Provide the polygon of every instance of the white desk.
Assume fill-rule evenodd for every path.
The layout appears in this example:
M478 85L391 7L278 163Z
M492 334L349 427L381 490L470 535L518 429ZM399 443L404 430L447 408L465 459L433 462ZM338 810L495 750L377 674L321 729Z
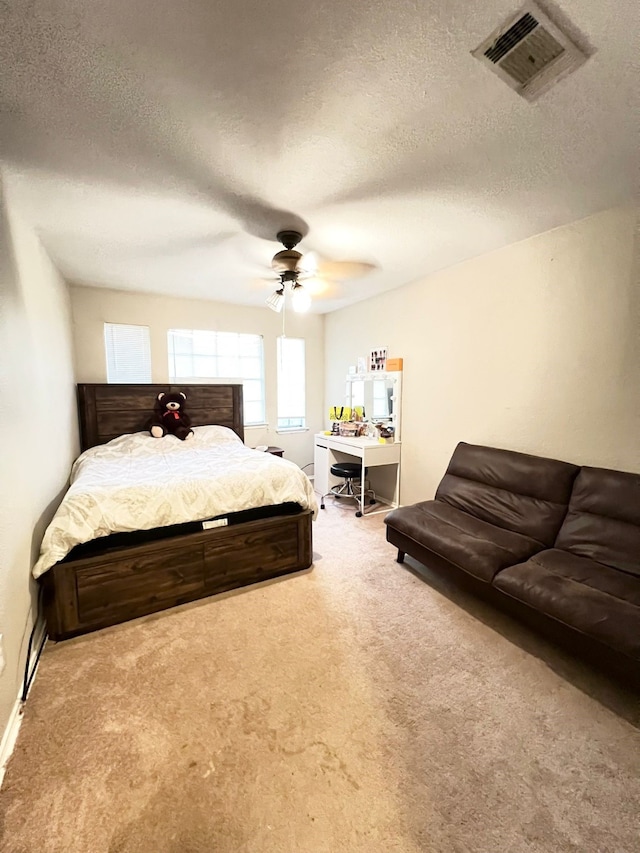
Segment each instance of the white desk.
M396 508L399 504L400 494L400 469L401 443L381 444L377 440L368 438L353 438L317 433L314 439L314 489L321 495L328 494L330 487L342 481L330 474L330 468L334 463L342 461L353 461L353 456L361 461L361 505L364 510L365 468L370 468L368 477L375 492L377 500ZM375 474L371 468L379 469Z

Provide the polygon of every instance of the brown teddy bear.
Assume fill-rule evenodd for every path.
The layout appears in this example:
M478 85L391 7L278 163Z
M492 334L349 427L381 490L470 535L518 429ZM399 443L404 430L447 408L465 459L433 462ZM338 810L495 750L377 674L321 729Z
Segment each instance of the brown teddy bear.
M184 404L187 396L182 392L176 393L163 393L158 394L154 409L154 413L149 422L148 428L153 437L160 438L167 434L172 434L182 440L190 439L194 434L190 427L191 423L190 418L184 412Z

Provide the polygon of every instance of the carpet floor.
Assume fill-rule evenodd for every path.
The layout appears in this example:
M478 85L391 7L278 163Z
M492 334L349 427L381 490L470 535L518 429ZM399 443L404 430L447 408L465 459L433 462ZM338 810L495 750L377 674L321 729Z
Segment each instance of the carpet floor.
M333 502L314 524L314 567L310 571L46 647L0 796L0 850L7 853L437 853L637 853L640 849L640 700L508 618L437 578L420 578L418 563L396 564L395 550L385 542L382 513L356 520L351 509Z

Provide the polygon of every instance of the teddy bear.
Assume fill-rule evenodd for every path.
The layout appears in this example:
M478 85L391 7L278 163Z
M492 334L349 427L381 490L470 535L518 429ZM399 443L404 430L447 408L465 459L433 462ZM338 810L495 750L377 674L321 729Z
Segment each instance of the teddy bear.
M148 428L153 437L160 438L169 433L182 440L189 440L194 434L190 427L191 423L190 418L184 412L184 404L187 396L182 392L172 393L163 392L158 395L154 409L154 413L149 422Z

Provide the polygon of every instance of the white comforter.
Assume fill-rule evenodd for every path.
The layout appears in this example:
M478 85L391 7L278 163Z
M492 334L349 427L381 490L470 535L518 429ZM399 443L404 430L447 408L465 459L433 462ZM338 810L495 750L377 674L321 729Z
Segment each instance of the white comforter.
M72 467L70 487L44 535L40 557L33 570L33 576L38 577L70 552L75 545L117 532L128 532L194 521L250 508L294 502L317 513L317 503L310 480L299 467L290 461L247 448L232 430L219 426L194 427L194 437L184 442L170 435L157 440L146 433L124 435L105 444L91 448L79 456Z

